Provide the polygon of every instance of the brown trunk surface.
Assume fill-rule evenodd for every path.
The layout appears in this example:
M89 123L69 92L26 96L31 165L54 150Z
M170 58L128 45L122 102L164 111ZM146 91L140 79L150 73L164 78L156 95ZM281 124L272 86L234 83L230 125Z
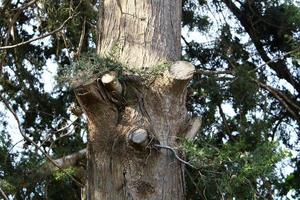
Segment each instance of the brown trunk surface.
M180 42L181 36L181 13L182 5L181 0L102 0L98 23L99 37L97 48L98 55L112 55L118 58L120 62L133 68L152 67L161 62L168 61L177 61L181 55L181 46Z
M88 138L87 199L92 200L118 200L137 199L154 200L158 199L171 200L179 200L184 199L184 176L183 172L184 166L175 157L172 151L157 146L168 146L174 148L178 147L178 138L183 136L189 120L185 104L186 100L186 87L194 72L194 66L185 62L177 62L155 77L148 78L125 74L120 82L113 71L104 74L92 81L76 88L75 93L80 104L88 118L89 134ZM101 5L99 23L99 31L98 54L102 56L109 55L117 56L119 61L130 68L154 67L164 61L175 61L180 59L180 42L181 0L103 0Z

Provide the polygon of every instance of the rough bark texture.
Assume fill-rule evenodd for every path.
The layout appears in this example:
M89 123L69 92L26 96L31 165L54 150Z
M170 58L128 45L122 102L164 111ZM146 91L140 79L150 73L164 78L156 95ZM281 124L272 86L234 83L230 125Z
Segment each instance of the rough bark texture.
M134 75L124 75L120 81L114 72L109 72L84 85L77 87L75 91L78 100L88 118L89 126L87 165L87 200L126 200L132 199L155 200L159 199L170 200L179 200L184 199L184 166L178 161L170 150L156 147L155 144L174 148L178 147L178 138L183 137L189 122L185 104L186 100L186 87L195 70L193 66L186 62L177 62L155 77L145 79ZM114 53L122 63L132 68L148 67L154 67L164 61L180 60L180 36L181 0L168 1L164 0L103 0L100 8L98 53L102 56Z
M181 0L102 0L101 6L98 24L99 34L99 38L97 48L97 52L102 55L112 55L118 58L120 62L134 68L151 67L157 65L157 63L165 61L175 61L179 59L181 54L180 42L181 36Z
M87 171L88 175L88 199L114 200L135 199L170 199L179 200L184 199L184 183L183 166L174 156L170 150L155 148L155 144L159 144L176 148L178 145L178 136L182 138L189 121L185 105L186 95L186 87L190 76L185 80L178 80L167 71L151 81L147 80L143 80L135 76L125 76L124 81L121 83L124 89L123 93L118 97L113 92L102 83L100 78L91 83L81 86L76 89L76 95L80 104L83 108L89 120L88 163ZM145 131L148 135L148 139L144 139ZM147 146L142 141L148 141ZM132 138L134 134L136 138Z

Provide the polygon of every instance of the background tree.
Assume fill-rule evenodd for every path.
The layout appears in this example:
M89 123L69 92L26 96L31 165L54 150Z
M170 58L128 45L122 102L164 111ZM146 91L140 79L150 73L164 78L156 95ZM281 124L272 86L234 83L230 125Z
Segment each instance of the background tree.
M275 196L283 197L294 188L294 198L299 197L299 176L297 172L299 167L298 150L297 144L299 132L299 16L299 9L297 3L290 1L194 1L183 1L183 17L182 24L185 31L182 39L183 49L183 58L193 62L198 70L189 87L187 106L191 115L202 116L202 128L194 141L186 141L182 147L187 152L190 161L197 169L188 168L187 174L188 188L188 199L218 199L222 198L230 199L234 197L238 199L271 199ZM57 82L53 90L45 92L45 82L42 77L46 70L52 67L49 62L57 63L56 73L59 76L84 58L84 52L93 51L97 40L97 7L100 2L84 1L34 1L2 1L0 8L1 100L3 106L12 110L1 111L2 126L0 148L0 189L7 195L12 195L16 199L67 199L80 199L80 186L71 177L79 180L77 171L69 168L68 172L44 175L40 169L45 160L45 155L37 152L37 147L27 141L22 143L23 150L17 150L12 143L10 130L7 123L12 120L8 113L13 111L20 120L20 130L54 158L58 158L80 150L85 147L86 126L84 117L76 118L67 108L75 101L73 93L65 81ZM282 177L278 162L288 154L281 147L293 150L294 155L291 160L294 172ZM29 43L25 41L52 32L50 39L39 40ZM195 37L185 37L192 32L199 32L198 37L208 38L204 43ZM20 43L24 44L13 48L8 47Z

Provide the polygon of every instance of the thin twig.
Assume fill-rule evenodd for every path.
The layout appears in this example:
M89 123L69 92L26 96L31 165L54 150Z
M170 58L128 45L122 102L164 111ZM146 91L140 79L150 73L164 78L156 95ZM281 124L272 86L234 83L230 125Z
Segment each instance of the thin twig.
M275 58L268 61L254 69L248 72L254 72L264 67L265 66L269 65L269 64L277 61L291 54L295 53L300 50L300 47L299 47L295 49L285 53L286 54L280 55L282 56L275 57Z
M75 123L79 118L78 116L74 121L64 127L61 128L55 131L57 133L63 131L67 129L71 126L75 124Z
M29 2L22 6L12 10L19 10L17 11L21 10L21 11L27 8L38 1L39 0L33 0Z
M41 151L41 152L50 162L60 170L70 177L72 180L78 184L83 187L83 184L81 183L77 180L71 175L67 173L52 159L50 155L45 152L40 146L26 135L23 131L21 127L21 124L19 118L16 113L11 107L8 101L5 98L4 99L0 93L0 100L4 103L5 107L9 110L14 117L17 123L18 127L18 129L20 133L26 141L30 142L29 143L34 145L37 149Z
M62 24L61 26L54 30L46 34L39 36L35 38L30 39L26 41L16 44L7 46L4 46L0 47L0 50L2 50L14 48L27 44L28 44L41 39L49 36L54 34L55 33L60 31L64 28L67 23L68 22L75 16L79 13L77 13L73 15L68 17Z
M1 188L0 186L0 192L4 198L5 200L9 200L7 196Z
M198 185L196 183L190 173L186 168L185 171L188 177L194 186L196 190L200 195L201 193L201 192ZM202 175L201 172L200 174Z
M197 69L195 74L199 74L210 75L223 75L221 74L233 75L232 71L228 70L222 71L217 71L207 70L201 69Z
M14 147L23 141L25 140L23 139L20 140L13 145L9 150L8 152L10 153L14 148Z
M184 163L184 164L196 169L197 168L188 162L180 158L177 154L175 149L169 146L162 145L156 144L154 144L155 147L167 149L173 152L174 155L176 159L183 163Z

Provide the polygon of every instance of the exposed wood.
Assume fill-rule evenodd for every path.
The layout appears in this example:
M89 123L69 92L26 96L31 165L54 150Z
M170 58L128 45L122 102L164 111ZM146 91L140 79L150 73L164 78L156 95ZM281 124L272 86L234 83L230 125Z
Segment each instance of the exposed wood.
M134 145L138 146L139 147L146 147L149 142L149 139L147 131L144 129L138 128L140 129L133 130L133 131L129 133L128 137L129 141L130 142Z
M117 92L119 94L123 93L122 92L122 87L120 83L117 78L117 73L115 72L108 72L110 73L106 73L102 76L101 80L102 82L108 90Z
M139 79L131 78L123 81L127 89L123 97L127 102L123 102L124 108L120 109L121 102L117 103L109 101L112 94L105 86L100 84L96 81L79 87L76 91L76 95L78 100L89 120L88 157L88 163L87 167L88 175L88 185L87 192L90 196L87 199L113 199L117 200L130 199L140 199L153 200L162 197L162 199L184 199L184 181L183 166L173 153L166 149L157 150L153 148L155 144L163 146L174 147L179 146L177 139L188 122L188 117L185 105L186 87L189 80L178 80L170 78L170 74L163 74L155 79L151 86L143 84ZM127 142L128 139L137 143L144 143L145 140L150 147L143 150L138 150ZM138 134L139 136L135 138L131 134ZM136 133L132 130L138 130Z
M117 79L117 73L109 72L86 83L79 84L75 91L76 97L88 119L89 132L88 137L87 172L87 200L155 200L159 199L170 200L184 200L184 165L177 158L180 153L176 150L179 143L178 137L182 137L182 133L189 120L186 107L186 88L195 71L194 66L189 63L181 61L174 64L167 70L154 77L149 82L148 78L138 76L134 73L130 74L122 74L122 81ZM97 46L97 54L103 57L108 56L113 58L131 70L144 70L144 68L154 68L163 63L173 61L179 61L181 53L180 43L181 29L181 0L166 1L162 0L151 1L147 0L140 1L130 0L105 0L100 3L98 26L99 36ZM114 93L118 93L117 99Z
M196 117L192 118L189 124L189 127L188 128L185 136L186 138L191 140L195 138L196 135L201 127L202 123L202 118L200 117Z
M190 63L191 62L183 61L176 61L170 68L170 74L174 79L179 80L187 80L192 78L195 72L195 66Z
M76 167L76 164L77 166L79 162L81 162L85 163L82 161L86 159L87 149L85 148L75 153L65 156L61 158L57 159L54 160L57 165L57 166L53 165L52 163L49 163L46 168L50 171L52 172L61 169L65 169L69 167ZM59 168L57 167L58 166L59 166Z

